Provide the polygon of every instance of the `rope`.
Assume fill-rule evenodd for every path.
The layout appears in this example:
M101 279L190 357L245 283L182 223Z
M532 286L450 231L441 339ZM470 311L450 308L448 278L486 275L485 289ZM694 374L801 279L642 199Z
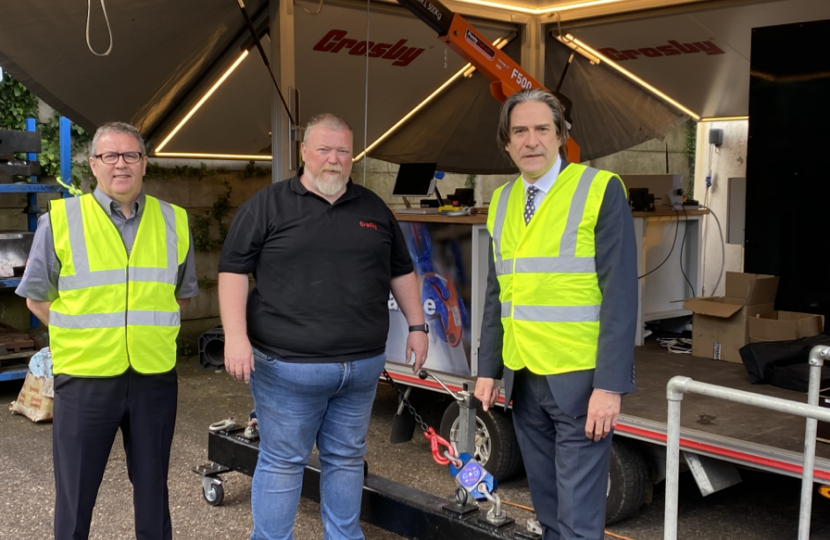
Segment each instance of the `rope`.
M312 12L307 9L300 3L297 4L302 10L311 15L317 15L321 13L323 6L323 0L320 0L319 5L316 11Z
M661 347L666 348L670 353L681 354L691 354L692 340L687 338L658 338L657 341Z
M518 508L535 513L535 508L511 502L501 499L501 504L510 506ZM609 532L608 530L604 530L604 534L621 540L635 540L628 537Z
M516 503L513 503L508 501L502 500L502 504L522 509L531 512L535 512L534 508Z
M606 530L605 529L604 533L609 536L619 539L624 540L633 540L633 539L620 535L612 533Z
M55 177L57 183L64 187L72 196L77 197L81 196L84 193L78 188L73 185L64 183L60 177Z
M109 55L113 46L113 37L105 5L105 0L100 0L101 5L106 23L109 37L109 48L103 53L99 53L94 50L90 42L90 28L91 6L91 0L88 0L88 11L86 25L86 42L90 51L95 55L100 57Z
M367 43L365 58L365 93L364 114L363 153L364 151L363 172L363 186L366 187L366 177L368 156L366 154L368 126L368 104L369 82L369 46L370 12L370 6L371 0L367 0L366 36L366 45Z

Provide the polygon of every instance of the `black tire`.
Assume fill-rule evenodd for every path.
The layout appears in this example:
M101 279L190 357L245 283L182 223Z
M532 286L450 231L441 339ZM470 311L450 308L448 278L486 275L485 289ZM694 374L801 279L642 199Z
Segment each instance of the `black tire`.
M476 444L475 458L499 481L508 479L515 475L522 467L521 456L511 418L501 411L477 409ZM457 442L455 431L458 425L459 409L457 402L452 402L446 409L441 422L440 433L442 437L451 442Z
M612 444L612 449L606 508L606 525L610 525L624 520L636 514L645 501L648 489L649 475L648 463L636 443L614 437Z
M224 495L224 490L222 484L211 484L211 488L207 491L203 489L202 494L205 501L208 505L213 506L217 506L223 503Z

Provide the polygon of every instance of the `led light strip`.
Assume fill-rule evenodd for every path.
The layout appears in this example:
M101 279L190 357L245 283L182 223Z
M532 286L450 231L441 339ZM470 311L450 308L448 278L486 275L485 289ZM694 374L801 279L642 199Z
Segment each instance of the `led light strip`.
M432 101L436 97L440 94L450 85L460 77L470 77L474 73L476 69L472 64L468 63L437 89L420 103L417 105L390 128L379 137L362 152L351 161L356 162L364 158L373 149L394 132L420 110ZM494 46L500 49L504 47L508 42L508 38L499 38L493 42Z
M700 122L716 122L737 121L745 121L749 119L749 116L726 116L724 117L705 117L700 119Z
M534 15L547 14L547 13L567 11L575 9L599 6L613 4L630 1L631 0L592 0L547 8L528 8L484 0L457 0L458 2L463 3L495 8L515 12L519 12Z
M248 55L247 49L222 76L205 94L157 147L153 153L154 157L222 159L259 160L272 160L272 156L266 155L222 154L175 152L161 152L162 149L190 119ZM366 153L374 148L389 136L418 111L430 102L446 88L461 76L470 77L475 71L475 67L468 63L458 72L454 75L370 145L359 155L352 160L356 162L365 157ZM505 38L498 38L493 44L500 49L509 41Z
M601 60L596 56L592 54L575 43L573 37L569 34L565 36L555 35L556 39L584 57L593 65L598 65Z
M697 121L701 121L701 116L695 113L642 79L620 66L615 62L609 59L604 55L574 37L570 33L562 38L556 38L566 44L570 43L568 46L572 48L575 45L601 60L631 80L685 113Z
M189 158L226 159L252 160L259 161L268 161L272 160L272 155L266 155L226 154L196 153L171 152L154 152L152 157Z
M169 134L154 150L154 155L158 156L162 156L161 150L189 120L207 100L223 83L248 55L248 51L246 49L222 76L205 94L188 113L176 126ZM175 157L187 157L182 154L176 153ZM210 154L198 154L203 157L212 155ZM167 156L172 156L172 153L167 153Z

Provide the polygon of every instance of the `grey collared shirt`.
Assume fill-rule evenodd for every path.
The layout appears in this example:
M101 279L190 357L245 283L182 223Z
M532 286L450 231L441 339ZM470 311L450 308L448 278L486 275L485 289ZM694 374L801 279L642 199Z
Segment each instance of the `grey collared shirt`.
M58 282L61 266L56 254L49 215L46 213L38 219L37 227L26 268L20 284L15 291L17 295L37 301L52 302L58 298ZM112 221L122 237L128 256L132 249L144 209L146 197L142 191L134 205L130 218L126 218L122 212L120 204L96 188L93 195ZM188 253L184 262L179 266L175 294L176 298L191 298L197 296L198 290L192 235L191 235Z

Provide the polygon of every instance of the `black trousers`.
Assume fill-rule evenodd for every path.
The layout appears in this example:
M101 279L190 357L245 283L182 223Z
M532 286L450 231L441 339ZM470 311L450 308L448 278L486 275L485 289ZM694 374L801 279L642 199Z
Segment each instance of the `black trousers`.
M86 540L89 534L93 508L117 431L121 428L129 478L132 484L137 540L170 540L172 536L167 483L170 454L177 408L177 376L175 370L159 375L141 375L131 369L117 377L85 378L57 374L55 382L53 430L53 455L56 487L55 540Z
M600 540L604 539L605 512L612 439L611 434L597 443L585 436L586 415L574 418L564 413L559 407L545 377L522 369L514 374L513 407L513 420L526 471L533 504L544 531L543 540Z

